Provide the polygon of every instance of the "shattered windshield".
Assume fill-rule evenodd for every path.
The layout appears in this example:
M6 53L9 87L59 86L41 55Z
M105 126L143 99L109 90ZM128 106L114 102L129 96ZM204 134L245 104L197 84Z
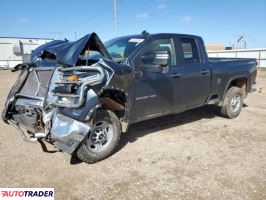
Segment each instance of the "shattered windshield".
M142 42L144 41L144 38L130 37L125 37L121 38L116 38L108 41L104 43L104 44L106 48L113 60L117 62L121 62L125 58L132 53L135 48Z

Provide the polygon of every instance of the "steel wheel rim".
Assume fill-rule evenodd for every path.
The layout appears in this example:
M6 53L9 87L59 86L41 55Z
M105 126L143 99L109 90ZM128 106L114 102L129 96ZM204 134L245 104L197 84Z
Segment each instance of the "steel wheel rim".
M232 99L230 105L232 112L237 112L239 109L241 105L241 95L240 94L236 94Z
M97 153L104 151L108 146L113 138L114 128L113 124L110 123L106 121L99 121L95 123L95 124L92 128L88 137L86 141L86 144L89 150L90 150Z

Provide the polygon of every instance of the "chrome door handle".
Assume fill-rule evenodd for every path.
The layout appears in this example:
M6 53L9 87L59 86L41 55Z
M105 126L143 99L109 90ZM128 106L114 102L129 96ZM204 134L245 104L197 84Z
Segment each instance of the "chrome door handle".
M178 73L173 73L175 74L171 74L170 77L173 78L178 78L182 76L182 74Z
M201 70L200 73L203 74L208 74L209 72L209 70Z

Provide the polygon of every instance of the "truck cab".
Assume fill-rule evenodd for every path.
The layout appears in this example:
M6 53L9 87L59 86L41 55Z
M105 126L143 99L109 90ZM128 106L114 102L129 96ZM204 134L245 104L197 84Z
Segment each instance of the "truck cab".
M132 83L134 88L134 93L132 89L130 94L132 105L132 109L130 115L130 123L136 122L172 113L178 113L190 109L202 106L206 104L215 104L222 106L225 95L228 88L233 85L238 85L242 90L244 97L251 91L255 83L256 71L256 63L255 59L229 59L209 60L206 52L204 43L201 37L192 35L178 34L151 34L149 35L136 35L117 38L106 43L106 46L111 55L119 55L124 62L131 67L134 79ZM116 49L114 46L119 46L119 43L122 47ZM128 44L131 48L126 48ZM239 68L234 68L237 64ZM127 49L131 50L130 54ZM134 44L132 49L132 41Z
M204 105L209 95L211 79L211 70L201 37L188 35L166 34L155 34L149 36L137 50L129 57L130 65L133 69L135 86L134 103L134 120L138 121L175 112L177 113L188 109Z

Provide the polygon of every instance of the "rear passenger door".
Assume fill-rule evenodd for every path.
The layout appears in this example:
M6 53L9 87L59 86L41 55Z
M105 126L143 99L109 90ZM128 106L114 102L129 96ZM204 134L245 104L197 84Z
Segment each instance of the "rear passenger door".
M180 66L182 69L182 75L180 78L180 83L179 87L180 89L176 91L175 97L178 99L179 105L177 105L177 110L181 110L196 107L203 105L208 97L210 89L211 74L210 67L208 63L204 61L202 52L200 50L200 44L198 40L194 38L186 37L178 37L176 43L177 41L177 46L180 54L179 58L181 63ZM179 92L182 91L182 93Z

